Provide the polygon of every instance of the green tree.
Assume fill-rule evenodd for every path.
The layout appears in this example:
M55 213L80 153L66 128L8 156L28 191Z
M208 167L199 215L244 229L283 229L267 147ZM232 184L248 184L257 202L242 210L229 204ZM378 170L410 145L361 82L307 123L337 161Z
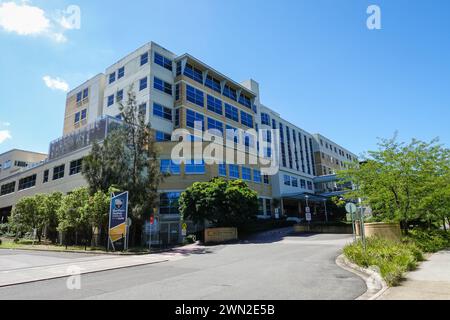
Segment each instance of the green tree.
M129 215L133 221L131 229L131 243L135 244L139 242L144 219L152 213L158 194L158 187L165 176L159 171L158 151L151 126L145 122L145 114L140 112L132 85L128 91L128 98L125 104L120 104L119 108L123 121L123 125L112 132L105 140L102 145L94 145L91 153L86 159L83 169L83 174L88 182L91 195L98 190L105 192L112 186L120 190L129 192Z
M45 232L47 239L54 243L57 241L57 237L58 217L57 212L61 205L63 194L59 192L54 192L54 193L43 195L42 202L38 203L38 209L41 213L45 220L45 228L46 232Z
M12 219L11 223L16 231L19 233L32 232L35 228L38 239L41 243L42 232L46 222L46 218L42 215L42 211L38 209L39 205L37 204L42 200L42 195L36 195L31 197L25 197L19 200L15 207L12 215Z
M196 224L203 224L206 220L218 227L240 227L256 218L258 210L258 200L257 193L249 188L245 182L241 180L236 180L228 181L221 178L215 178L208 182L199 182L195 183L181 194L179 202L180 207L180 211L184 220L189 220Z
M409 144L399 143L395 138L380 140L378 151L369 151L364 160L361 164L355 163L351 164L348 169L337 173L344 183L352 182L356 187L345 195L345 199L362 199L363 203L370 205L377 219L392 221L400 221L406 234L411 221L436 221L439 216L442 222L443 212L449 212L448 199L449 165L449 150L438 144L436 139L428 143L413 139Z

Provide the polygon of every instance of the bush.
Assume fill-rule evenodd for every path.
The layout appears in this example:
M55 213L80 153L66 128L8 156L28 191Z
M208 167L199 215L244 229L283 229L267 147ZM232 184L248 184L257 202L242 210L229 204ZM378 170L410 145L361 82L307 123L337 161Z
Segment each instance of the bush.
M191 244L195 243L197 240L197 239L196 235L188 235L185 239L186 243Z
M416 229L409 232L408 238L406 237L405 241L410 243L414 243L418 247L424 252L433 253L450 247L450 233L446 231L442 230L424 231Z
M366 251L363 250L361 241L348 245L344 249L344 254L349 260L362 267L367 268L373 266L378 267L381 275L388 285L393 286L398 284L404 272L411 271L417 267L417 263L423 260L423 255L421 250L413 243L403 243L377 238L368 238L366 242Z
M9 224L5 223L6 224L0 224L0 236L7 234L9 230Z

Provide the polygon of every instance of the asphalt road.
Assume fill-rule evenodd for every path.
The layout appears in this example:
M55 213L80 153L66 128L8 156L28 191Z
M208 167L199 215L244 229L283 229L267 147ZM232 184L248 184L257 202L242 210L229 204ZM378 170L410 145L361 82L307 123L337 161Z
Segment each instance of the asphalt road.
M195 300L199 299L226 300L257 299L273 299L277 300L294 299L354 299L366 291L365 283L358 277L338 267L335 263L335 259L340 253L340 249L351 237L344 235L330 235L288 236L282 232L273 234L264 234L251 239L244 243L209 247L205 253L192 255L184 259L145 266L81 275L81 290L67 290L67 278L50 280L33 283L0 288L0 300L15 299L156 299Z

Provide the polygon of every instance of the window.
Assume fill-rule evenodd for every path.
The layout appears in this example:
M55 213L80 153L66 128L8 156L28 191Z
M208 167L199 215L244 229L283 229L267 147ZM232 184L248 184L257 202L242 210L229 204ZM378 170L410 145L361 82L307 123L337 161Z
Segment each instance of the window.
M188 85L186 85L186 98L188 101L193 103L201 107L204 107L204 93L200 90Z
M262 216L263 214L264 216L264 200L266 199L259 198L258 201L258 215Z
M202 71L194 67L187 63L184 71L184 75L202 84L203 84L203 76Z
M147 88L148 84L148 78L146 77L141 79L140 78L139 85L139 90L141 91Z
M261 175L261 171L256 169L254 169L253 172L253 181L257 183L261 183L262 181Z
M203 131L204 129L204 116L201 114L188 109L187 108L186 117L186 126L191 128L195 128L195 122L201 122L202 128Z
M231 165L230 163L229 168L229 177L232 178L239 179L240 175L239 174L239 166L235 165Z
M118 73L117 78L119 79L123 77L124 77L125 73L125 67L122 67L118 69Z
M237 122L239 122L239 120L238 109L235 107L226 103L225 104L225 115L227 118Z
M159 204L160 214L169 214L178 215L179 213L179 205L178 201L180 196L180 193L174 192L170 193L161 193L160 196L160 202Z
M219 130L223 135L223 123L214 119L210 118L208 118L208 130Z
M269 125L270 127L270 117L269 115L265 113L261 113L261 123L264 125Z
M139 115L145 117L147 112L147 104L145 103L141 103L143 104L140 104L138 108L139 108L138 113L139 111Z
M175 100L178 101L179 101L180 97L180 84L176 84L175 89Z
M227 175L227 170L226 166L227 168L226 164L219 164L219 176L224 177L228 176Z
M206 86L219 93L221 93L221 86L220 81L219 81L211 76L209 74L206 78L205 85Z
M111 84L115 81L116 75L115 71L113 74L112 72L109 76L109 84Z
M172 121L172 110L161 105L156 103L154 103L153 108L153 115L167 120Z
M171 141L171 135L160 131L156 131L155 138L156 136L156 141L159 142Z
M175 127L179 127L180 123L180 110L179 108L175 110L175 112L174 123Z
M235 128L231 126L227 125L226 126L226 139L232 141L237 144L239 143L239 131Z
M14 166L19 167L27 167L28 165L28 163L24 161L17 161L17 159L14 163Z
M76 124L80 121L80 117L81 113L79 112L78 111L75 115L74 122Z
M190 163L186 163L185 166L185 174L204 174L205 172L205 163L203 159L200 163L196 163L195 159L194 161L193 159Z
M142 66L148 63L148 52L147 52L143 54L142 54L140 58L140 65Z
M296 177L292 177L292 179L291 183L293 187L298 187L298 179Z
M81 120L85 120L87 116L87 109L85 109L81 111Z
M117 90L116 97L116 102L121 102L123 99L123 90L119 90L118 92Z
M36 184L36 179L37 175L35 173L34 175L24 178L20 179L19 182L18 189L19 191L22 190L28 189L34 187Z
M108 95L107 104L108 107L114 104L114 95L110 95L109 97Z
M263 151L263 156L266 158L271 158L272 156L272 149L269 147L265 147Z
M5 169L9 169L11 167L12 163L12 161L10 160L8 160L4 162L2 168Z
M300 181L301 188L306 189L306 181L302 179Z
M64 164L59 166L58 166L53 169L53 180L57 180L60 179L64 177L65 166Z
M43 182L44 184L48 182L49 180L49 170L45 170L43 176Z
M239 98L239 103L240 103L248 108L252 109L251 108L251 102L250 98L249 98L246 96L242 94L241 94Z
M308 190L313 190L313 185L311 181L307 181L307 184Z
M237 95L236 90L231 88L227 85L226 84L223 91L223 95L235 101L237 100Z
M155 52L154 62L159 65L167 69L168 70L172 71L172 61L169 59Z
M207 106L208 110L212 111L220 115L223 115L222 101L221 100L209 95L207 95Z
M172 95L172 85L160 79L155 77L154 80L154 88L170 95Z
M247 181L251 181L252 179L251 173L251 169L246 167L242 167L242 179Z
M15 191L15 187L16 183L14 180L14 182L8 183L1 186L0 195L1 196L13 193Z
M271 200L269 199L267 199L265 200L266 204L266 212L265 212L267 216L271 216L272 211L271 208Z
M291 177L287 175L284 175L284 183L286 186L290 186L291 184Z
M181 75L181 71L182 67L181 61L178 61L176 64L176 76L177 76Z
M88 98L89 93L89 89L87 88L86 87L83 91L83 100Z
M77 93L76 98L76 102L79 103L82 101L82 93L81 91Z
M246 126L252 128L253 128L253 116L243 111L241 111L241 123Z
M161 160L160 167L161 174L162 173L167 173L173 175L179 175L181 172L180 168L180 164L176 164L174 161L170 160Z
M81 172L82 168L82 159L80 159L70 162L70 168L69 175L73 175L78 174Z
M263 176L264 184L268 184L266 185L270 184L269 177L268 175L265 175Z

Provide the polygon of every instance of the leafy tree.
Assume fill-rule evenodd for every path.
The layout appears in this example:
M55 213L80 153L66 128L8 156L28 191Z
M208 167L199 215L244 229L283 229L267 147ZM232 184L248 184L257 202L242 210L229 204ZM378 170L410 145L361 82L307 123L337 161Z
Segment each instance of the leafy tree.
M145 123L145 114L141 113L137 104L136 97L132 85L128 91L128 98L125 104L120 104L119 108L123 121L123 125L109 134L102 145L94 145L90 154L86 159L83 169L83 173L89 184L90 193L93 194L98 190L105 192L112 186L124 191L129 191L129 216L133 219L131 243L138 243L145 217L151 214L158 195L158 188L164 176L159 169L158 155L153 132L149 124Z
M36 195L31 197L26 197L19 200L15 207L12 215L12 219L11 223L16 231L19 233L30 232L34 229L36 229L39 242L41 242L42 232L45 225L45 218L38 209L38 202L42 195Z
M245 182L241 180L236 180L228 181L221 178L215 178L208 182L199 182L195 183L181 194L179 202L180 206L180 211L184 220L190 220L196 224L203 224L206 220L218 227L241 227L256 217L258 210L258 200L257 193L249 188Z
M345 196L348 200L361 198L365 204L370 205L375 216L381 220L400 221L406 234L411 221L426 221L430 222L439 220L443 221L450 210L448 194L450 151L438 144L436 139L428 143L413 139L409 144L399 143L395 136L391 139L383 139L379 144L379 151L369 151L364 160L361 164L353 163L348 169L338 173L343 183L352 182L358 187L354 190L350 190Z
M57 242L57 237L58 217L57 212L61 204L63 194L59 192L55 192L53 193L44 195L42 198L42 202L38 203L38 209L41 213L45 220L46 237L53 242Z

